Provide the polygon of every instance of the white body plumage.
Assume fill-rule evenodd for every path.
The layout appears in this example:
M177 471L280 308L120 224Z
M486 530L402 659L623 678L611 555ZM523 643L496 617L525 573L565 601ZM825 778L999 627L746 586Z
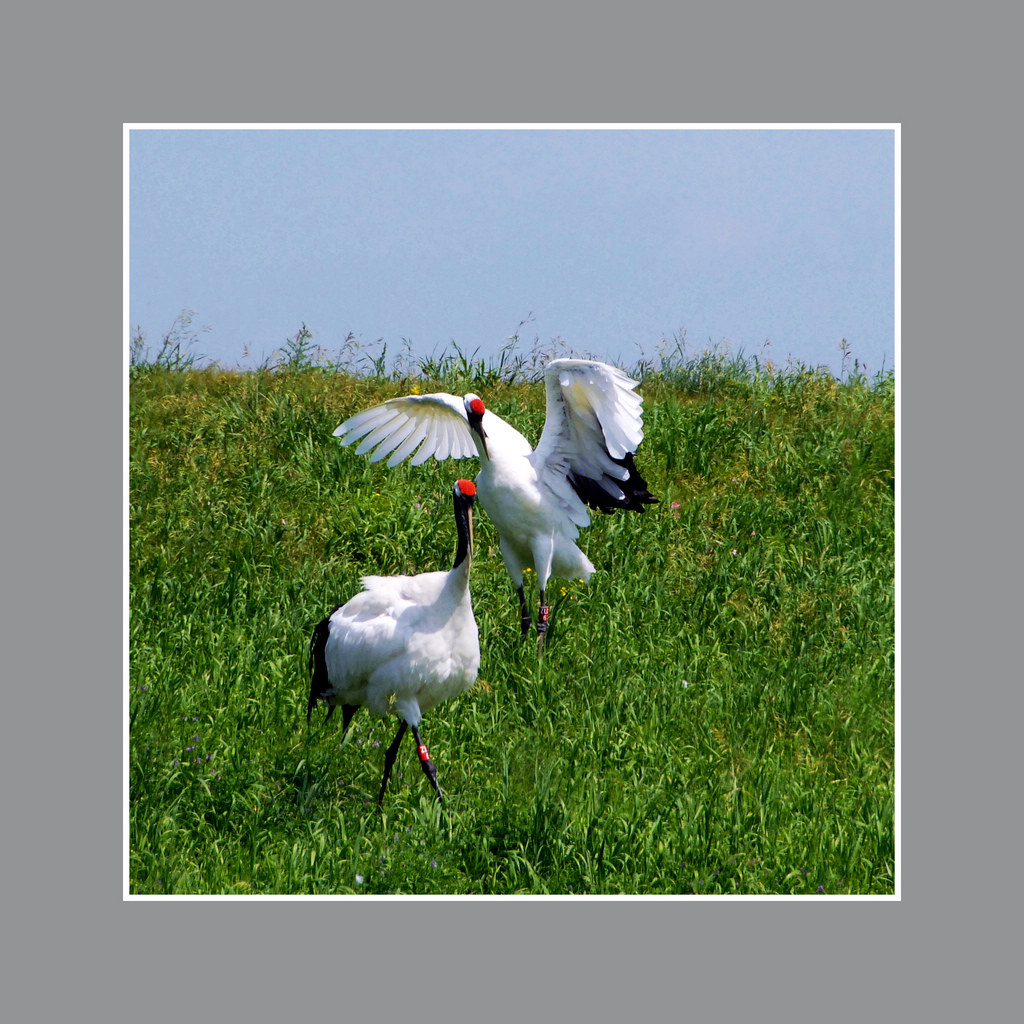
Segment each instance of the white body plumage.
M324 696L330 704L363 706L376 715L396 714L410 725L418 725L426 711L470 688L477 678L480 661L478 630L473 613L468 582L469 558L450 572L438 571L409 576L366 576L361 579L364 589L331 614L324 654L330 689Z

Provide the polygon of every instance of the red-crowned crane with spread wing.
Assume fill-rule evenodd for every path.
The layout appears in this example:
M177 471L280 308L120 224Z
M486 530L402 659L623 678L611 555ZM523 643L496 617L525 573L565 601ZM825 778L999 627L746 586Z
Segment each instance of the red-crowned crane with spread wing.
M371 461L386 459L391 467L413 454L411 464L478 455L482 466L476 480L480 503L497 527L502 557L518 593L522 636L527 636L533 621L522 588L524 570L533 569L539 582L538 651L542 650L548 624L547 583L551 576L589 580L595 566L576 544L580 528L590 525L587 509L643 511L646 504L659 501L648 489L633 460L642 438L642 399L633 391L638 384L617 368L599 361L563 358L551 361L545 369L546 420L535 450L521 433L487 407L479 396L438 393L395 398L348 418L334 432L345 445L360 441L356 454L372 452Z

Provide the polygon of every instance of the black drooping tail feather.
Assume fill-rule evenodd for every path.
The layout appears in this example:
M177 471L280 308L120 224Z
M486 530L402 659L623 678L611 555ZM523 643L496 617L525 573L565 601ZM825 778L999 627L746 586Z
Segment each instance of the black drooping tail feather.
M607 476L608 485L623 492L622 497L615 497L606 490L602 482L571 472L567 475L569 482L582 501L591 508L610 514L618 509L643 512L646 504L657 503L661 500L647 490L647 481L639 474L634 461L634 453L627 453L622 459L614 458L606 450L606 455L615 463L625 468L629 474L627 480L618 480Z
M311 686L307 709L307 723L310 723L312 713L319 699L326 699L330 686L325 655L326 642L329 636L330 616L320 621L314 628L309 645L308 669L311 674ZM333 705L328 704L328 720L333 712Z
M330 631L330 615L317 624L313 631L309 646L308 668L311 674L311 686L307 709L307 723L311 722L311 715L319 699L327 702L328 710L325 722L329 720L336 706L327 700L332 688L326 662L325 650ZM350 720L358 709L358 705L343 705L343 733L347 730ZM339 605L332 609L331 615L341 606Z

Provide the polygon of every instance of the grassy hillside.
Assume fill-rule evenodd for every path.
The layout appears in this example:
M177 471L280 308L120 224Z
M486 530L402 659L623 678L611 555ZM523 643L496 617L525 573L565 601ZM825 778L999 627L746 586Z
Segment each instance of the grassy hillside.
M598 570L589 584L556 579L552 630L542 661L533 643L520 644L516 603L487 514L478 509L472 588L482 647L481 685L427 714L421 727L445 791L447 814L441 817L410 742L402 747L382 815L375 810L384 752L397 726L360 712L343 744L339 716L306 724L306 649L312 625L357 590L359 576L448 568L456 542L449 492L456 477L476 475L476 460L387 469L338 446L331 432L350 413L409 389L476 391L535 442L543 421L543 388L510 369L447 359L420 367L427 377L350 376L298 360L247 373L135 364L130 379L130 507L129 854L131 893L826 894L894 892L894 382L891 375L870 380L707 357L644 368L645 439L636 461L661 503L640 515L595 516L581 543Z

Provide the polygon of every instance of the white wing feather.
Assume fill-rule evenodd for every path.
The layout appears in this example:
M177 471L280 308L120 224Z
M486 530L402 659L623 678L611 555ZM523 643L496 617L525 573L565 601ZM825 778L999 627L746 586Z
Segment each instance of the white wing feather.
M355 452L362 455L376 447L370 461L377 462L390 455L387 465L393 468L420 446L411 464L418 465L432 457L439 459L468 457L478 454L468 423L462 399L446 393L435 393L424 395L412 395L395 398L357 414L344 422L333 432L343 446L362 440Z
M643 438L642 421L642 399L632 391L639 384L617 368L601 362L572 359L557 359L548 364L545 373L546 395L546 419L542 435L532 458L535 467L549 489L571 508L581 504L565 478L570 471L597 481L615 498L623 494L607 477L626 480L629 472L608 457L620 459L636 450ZM586 525L589 520L584 512L582 522L577 514L571 517L579 525Z

